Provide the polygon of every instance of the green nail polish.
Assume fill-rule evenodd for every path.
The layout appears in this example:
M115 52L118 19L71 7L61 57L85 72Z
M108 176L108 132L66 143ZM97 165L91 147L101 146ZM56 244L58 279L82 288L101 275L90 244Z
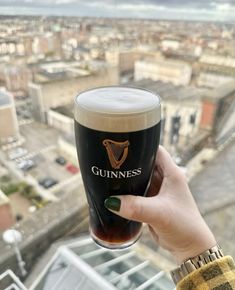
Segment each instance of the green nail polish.
M121 200L119 198L115 197L110 197L106 199L104 203L104 204L106 208L111 210L118 211L120 210L121 202Z

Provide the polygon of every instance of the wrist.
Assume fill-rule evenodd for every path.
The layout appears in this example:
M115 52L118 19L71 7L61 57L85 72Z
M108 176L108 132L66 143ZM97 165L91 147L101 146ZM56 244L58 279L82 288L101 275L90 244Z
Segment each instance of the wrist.
M192 258L213 247L217 245L217 243L213 234L210 231L206 234L204 231L203 235L199 236L195 236L193 242L181 249L172 253L178 265L182 264L182 263L190 258Z

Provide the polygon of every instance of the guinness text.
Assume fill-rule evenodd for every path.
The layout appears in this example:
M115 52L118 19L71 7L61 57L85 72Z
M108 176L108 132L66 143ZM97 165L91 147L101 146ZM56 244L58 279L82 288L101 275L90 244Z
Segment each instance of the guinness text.
M131 170L123 171L110 171L105 169L101 169L95 166L92 166L91 170L94 175L99 176L106 178L114 178L118 179L125 178L129 178L137 176L141 174L141 172L142 168L135 169Z

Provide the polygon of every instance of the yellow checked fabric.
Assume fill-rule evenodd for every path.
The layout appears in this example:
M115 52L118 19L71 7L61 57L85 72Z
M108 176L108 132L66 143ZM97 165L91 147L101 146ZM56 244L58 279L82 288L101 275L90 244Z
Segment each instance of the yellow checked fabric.
M234 260L229 255L218 260L216 260L204 266L199 269L194 271L188 275L182 280L177 284L177 290L231 290L235 289L235 265Z

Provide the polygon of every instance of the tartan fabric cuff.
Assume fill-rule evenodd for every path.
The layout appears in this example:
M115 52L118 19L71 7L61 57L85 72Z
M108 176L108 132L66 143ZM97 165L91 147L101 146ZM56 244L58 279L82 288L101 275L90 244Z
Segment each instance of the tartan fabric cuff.
M177 286L177 290L231 290L235 289L235 264L233 258L229 256L227 256L220 259L214 261L192 272L179 282Z

